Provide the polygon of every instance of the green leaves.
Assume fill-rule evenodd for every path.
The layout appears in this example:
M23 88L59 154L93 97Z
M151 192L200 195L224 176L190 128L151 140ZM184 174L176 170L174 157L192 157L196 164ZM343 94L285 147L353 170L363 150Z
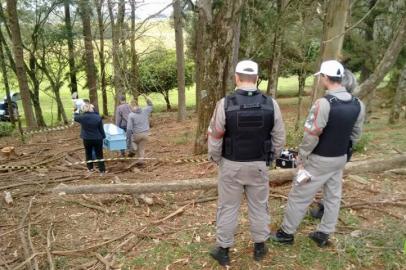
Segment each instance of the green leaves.
M169 50L161 47L160 46L141 59L139 69L140 83L141 91L145 93L155 92L162 93L167 92L172 89L177 87L177 77L176 58L176 54L174 50ZM191 60L186 59L185 68L185 83L187 87L193 83L193 73L194 65Z

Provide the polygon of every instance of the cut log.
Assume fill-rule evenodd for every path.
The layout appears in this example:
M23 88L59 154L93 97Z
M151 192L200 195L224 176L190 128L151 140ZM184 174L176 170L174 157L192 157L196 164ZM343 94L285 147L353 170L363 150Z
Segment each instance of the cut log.
M204 178L200 179L180 180L158 182L150 181L146 183L128 184L103 184L85 185L69 186L62 184L53 189L53 192L61 194L141 194L148 193L171 192L216 188L217 186L217 180L214 178ZM397 155L386 158L361 161L348 163L345 168L345 174L356 174L380 172L406 166L406 154ZM292 180L295 169L276 170L270 171L270 184L275 185L280 185Z

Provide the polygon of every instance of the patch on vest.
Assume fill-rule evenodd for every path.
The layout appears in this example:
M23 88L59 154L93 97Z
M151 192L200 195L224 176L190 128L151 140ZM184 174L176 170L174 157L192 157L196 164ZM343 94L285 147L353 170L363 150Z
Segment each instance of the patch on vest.
M238 127L241 128L262 128L264 125L264 117L263 115L248 113L241 112L239 113L238 114Z

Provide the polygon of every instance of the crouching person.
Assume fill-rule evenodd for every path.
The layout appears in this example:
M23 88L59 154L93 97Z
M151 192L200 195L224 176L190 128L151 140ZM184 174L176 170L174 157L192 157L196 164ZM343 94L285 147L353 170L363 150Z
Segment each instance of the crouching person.
M104 131L102 119L98 114L93 111L93 106L90 104L83 104L81 108L82 114L74 114L74 121L78 122L81 126L80 136L83 140L83 142L85 149L86 161L92 160L94 158L92 156L94 152L96 159L103 159L103 140L106 136ZM105 173L105 165L102 161L98 163L98 168L102 177ZM93 172L94 163L87 163L87 167L89 171L89 173Z
M127 138L127 146L129 150L129 157L137 156L140 160L137 165L144 165L145 149L146 145L148 141L150 128L149 118L153 108L152 101L148 97L144 96L147 102L147 106L143 108L139 107L138 102L134 99L131 103L131 108L132 112L128 115L127 126L127 132L126 130Z

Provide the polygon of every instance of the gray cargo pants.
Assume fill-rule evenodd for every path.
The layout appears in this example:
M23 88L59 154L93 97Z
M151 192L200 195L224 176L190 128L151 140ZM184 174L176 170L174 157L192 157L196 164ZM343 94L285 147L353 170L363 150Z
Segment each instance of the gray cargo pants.
M312 154L308 158L304 165L305 169L313 176L311 182L297 186L293 186L290 192L287 206L281 228L285 232L289 234L294 234L305 214L307 209L317 192L322 188L324 203L324 214L317 230L327 234L333 233L338 219L342 192L342 180L343 170L346 163L346 155L338 157L324 157Z
M268 169L265 162L235 162L223 158L220 164L218 184L218 200L217 219L216 223L217 227L217 245L224 248L231 247L234 243L234 236L238 221L238 217L241 200L245 191L248 203L248 211L252 240L257 243L266 241L269 236L270 232L269 226L270 220L268 208L269 188L269 182Z

